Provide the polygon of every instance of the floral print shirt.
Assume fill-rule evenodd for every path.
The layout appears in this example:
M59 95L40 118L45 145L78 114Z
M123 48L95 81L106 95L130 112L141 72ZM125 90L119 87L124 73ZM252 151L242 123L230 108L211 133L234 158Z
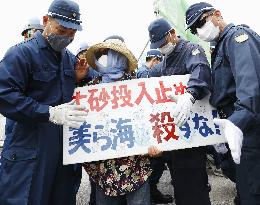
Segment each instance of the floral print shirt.
M125 157L123 158L105 160L94 162L86 163L83 165L85 169L89 175L95 182L98 185L103 189L106 195L113 196L123 195L129 192L135 191L141 187L151 174L152 171L150 167L150 162L147 156L136 155L136 156Z

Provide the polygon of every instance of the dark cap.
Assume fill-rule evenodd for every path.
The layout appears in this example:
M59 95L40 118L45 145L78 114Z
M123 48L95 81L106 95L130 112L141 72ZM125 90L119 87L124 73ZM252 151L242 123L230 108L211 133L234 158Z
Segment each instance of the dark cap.
M81 23L80 18L79 7L77 3L73 1L69 0L54 0L50 6L48 10L48 16L49 16L56 19L60 25L66 28L75 29L81 31L82 29L81 25L79 24Z
M156 57L162 59L163 58L162 54L159 50L155 49L151 49L147 51L146 58L151 57Z
M161 19L154 20L149 26L148 28L151 45L150 46L151 49L156 49L160 47L161 46L166 43L166 41L165 37L172 28L172 27L166 20L161 18Z
M197 3L190 6L186 12L186 19L187 29L191 27L201 16L204 13L208 11L214 10L214 8L211 4L204 2L199 2L201 3Z

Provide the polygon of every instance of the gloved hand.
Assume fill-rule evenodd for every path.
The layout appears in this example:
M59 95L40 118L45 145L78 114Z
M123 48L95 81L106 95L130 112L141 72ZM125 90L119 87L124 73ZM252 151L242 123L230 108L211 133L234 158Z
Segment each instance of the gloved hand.
M72 102L67 103L52 107L53 106L49 106L49 115L50 113L49 121L59 125L66 125L73 128L78 128L82 125L81 124L85 122L85 117L89 114L83 110L87 108L83 105L77 105L75 104L75 100L70 101Z
M226 119L218 119L217 118L213 119L213 121L215 124L221 126L224 130L224 134L226 139L227 139L231 153L233 159L236 164L240 164L241 148L242 148L243 134L241 130L230 121Z
M226 146L225 147L225 143L221 143L217 144L214 144L213 146L217 153L224 154L228 152L228 150Z
M178 96L174 95L167 96L171 99L177 102L175 109L173 111L174 123L179 127L181 127L187 120L190 116L192 107L195 101L194 97L189 93L188 94L187 92L182 95Z

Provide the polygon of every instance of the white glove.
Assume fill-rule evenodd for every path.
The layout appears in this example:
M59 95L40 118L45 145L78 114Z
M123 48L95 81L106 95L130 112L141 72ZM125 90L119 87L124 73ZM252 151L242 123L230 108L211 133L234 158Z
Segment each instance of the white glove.
M49 106L49 115L50 113L49 121L59 125L66 125L73 128L79 128L83 122L84 124L85 120L86 122L85 117L89 114L83 110L87 108L83 105L77 105L75 104L75 100L70 101L72 102L67 103L52 107L53 106Z
M174 110L173 111L174 123L179 127L181 127L187 120L190 116L192 107L194 103L195 99L194 98L191 94L186 92L182 95L178 96L174 95L167 96L171 99L177 102L177 103Z
M215 124L221 126L224 130L224 134L226 139L227 139L231 153L233 159L236 164L240 164L241 148L242 148L243 134L241 130L230 121L226 119L218 119L217 118L213 119L213 121Z
M226 146L225 147L225 143L220 143L218 144L214 144L213 146L215 149L217 153L224 154L228 152L228 150Z

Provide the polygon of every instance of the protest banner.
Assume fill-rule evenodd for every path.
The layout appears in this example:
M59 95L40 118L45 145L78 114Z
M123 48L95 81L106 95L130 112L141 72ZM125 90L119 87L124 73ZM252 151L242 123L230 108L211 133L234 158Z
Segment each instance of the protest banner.
M75 89L74 96L76 103L86 105L88 114L86 122L78 129L74 129L64 126L63 164L68 164L102 160L142 154L146 154L149 146L154 145L162 151L188 148L212 144L221 143L226 141L219 127L213 123L213 118L217 117L217 111L211 107L207 100L209 96L202 100L197 100L194 105L189 120L180 128L175 126L172 112L176 104L168 96L172 94L177 96L184 93L190 75L174 75L154 78L136 79L111 83L106 83L82 87Z

